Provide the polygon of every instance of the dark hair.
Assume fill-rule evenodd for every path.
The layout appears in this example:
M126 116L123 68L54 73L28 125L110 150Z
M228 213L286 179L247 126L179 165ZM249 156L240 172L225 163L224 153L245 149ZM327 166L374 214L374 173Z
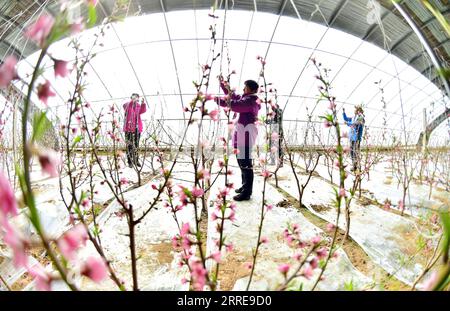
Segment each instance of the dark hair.
M135 97L135 95L139 97L139 94L137 93L132 93L131 97L129 98L133 98L134 95Z
M251 91L256 92L257 92L259 87L258 83L253 80L248 80L244 82L245 85L250 88Z

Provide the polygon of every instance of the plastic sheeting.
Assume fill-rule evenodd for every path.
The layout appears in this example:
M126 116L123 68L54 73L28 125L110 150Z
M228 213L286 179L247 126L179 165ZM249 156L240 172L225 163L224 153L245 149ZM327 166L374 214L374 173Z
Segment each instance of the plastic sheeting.
M320 229L313 225L298 211L293 208L285 208L274 206L283 200L283 196L274 188L266 183L266 198L267 204L273 204L274 208L268 212L263 225L262 236L268 237L268 243L261 246L257 261L254 277L250 289L255 290L273 290L283 281L283 277L278 270L280 263L293 262L292 257L294 252L283 239L283 232L288 224L299 224L302 238L309 239L322 233ZM232 224L227 220L225 227L225 234L227 241L233 243L234 249L230 256L235 252L239 254L250 263L252 258L252 250L256 245L262 200L263 178L256 173L252 198L250 201L237 202L236 215L236 222ZM337 259L331 261L326 271L324 280L319 283L318 290L343 290L346 283L353 281L355 288L361 288L372 281L356 269L351 263L344 251L339 250ZM208 236L207 250L210 254L216 249L213 239L218 237L214 224L209 218L208 227ZM237 280L233 290L245 290L249 278ZM239 169L235 167L232 179L236 185L240 185L239 175ZM314 278L308 281L301 279L304 284L304 289L308 291L312 286ZM214 198L219 188L215 186L212 190L210 198ZM224 181L222 177L216 182L223 187ZM318 269L314 276L317 277Z
M361 206L354 198L350 208L351 213L350 236L358 243L374 262L406 284L412 284L424 267L418 261L421 256L414 256L418 249L417 239L420 234L413 220L385 211L373 205ZM334 197L334 193L330 184L318 178L313 177L306 189L303 199L303 203L312 213L325 220L334 224L336 220L336 209L332 206L331 201ZM279 182L280 187L294 197L298 198L297 184L289 181L293 174L289 168L282 168L278 174L288 178ZM339 227L345 230L345 222L344 209L342 209ZM313 204L322 208L313 208Z
M352 217L350 236L363 248L373 261L405 283L410 284L421 271L422 267L418 262L405 260L415 247L415 238L419 234L413 221L385 211L375 206L360 206L354 201L351 207ZM188 290L188 285L181 285L181 279L187 276L187 270L177 267L177 259L171 245L171 238L178 233L178 229L170 211L158 204L136 228L139 281L140 288L144 290ZM296 223L300 225L303 238L307 239L322 233L320 229L313 225L296 209L275 207L268 214L263 227L263 236L268 237L269 242L261 247L251 289L273 289L283 279L277 268L279 264L290 261L294 251L288 247L281 235L288 223ZM130 288L131 280L130 251L126 216L119 216L120 205L114 200L100 215L97 220L102 230L101 237L103 246L107 255L118 275ZM252 250L256 244L262 197L262 177L255 173L255 182L252 200L247 202L238 202L235 224L226 222L225 235L235 246L235 253L243 260L250 261ZM37 192L38 208L47 233L56 236L62 234L67 228L67 212L60 198L58 179L42 179L36 184L46 191ZM319 283L318 290L343 290L346 283L352 282L355 289L362 288L373 281L355 269L343 250L338 249L339 256L330 263L325 273L325 280ZM314 176L304 195L303 202L312 213L329 222L334 223L336 214L333 208L327 208L333 196L332 185ZM154 180L150 183L125 193L126 201L133 205L137 216L147 208L156 194L149 184L159 182ZM192 164L180 163L176 165L174 173L174 184L193 185L187 180L193 180ZM279 172L281 188L297 199L297 188L289 167L284 166ZM0 266L0 274L8 276L8 284L13 284L26 271L13 269L10 259L6 258ZM110 279L98 285L84 278L77 281L82 290L114 290L118 288ZM274 188L267 183L266 196L267 203L275 205L285 198ZM211 253L214 249L213 239L217 237L214 224L208 218L208 229L207 252ZM194 223L194 213L191 206L178 213L179 221ZM221 175L211 190L208 207L212 209L211 201L225 182ZM92 244L88 243L87 247L80 252L79 257L81 261L92 255L97 255ZM234 174L231 178L237 187L240 183L238 167L233 156L231 160ZM232 288L236 290L245 289L247 278L240 278ZM14 220L26 231L31 232L23 215ZM130 169L124 169L121 176L132 179L135 172ZM59 282L52 285L54 290L66 290L64 283ZM304 290L311 288L311 281L302 280ZM31 291L34 287L33 281L25 289ZM343 214L339 226L345 228ZM378 192L378 187L374 184L370 189ZM326 207L316 210L312 205ZM383 181L373 177L373 183ZM109 193L98 202L109 198ZM63 178L63 183L67 183L67 178Z
M140 257L137 265L140 288L144 290L188 290L188 285L181 285L181 279L186 276L186 270L178 267L178 261L172 249L171 238L180 232L179 231L171 212L160 203L154 208L148 214L136 228L136 237L137 253ZM125 280L125 284L130 288L131 278L130 251L129 247L128 228L126 216L117 216L121 208L117 201L113 201L107 209L98 217L97 222L102 229L101 238L108 259L112 261L113 266L121 279ZM140 217L156 196L157 192L151 188L150 183L159 184L154 179L152 182L141 187L130 191L124 194L126 201L133 206L136 217ZM99 285L84 279L80 288L87 290L113 290L118 288L109 280ZM187 222L193 223L194 211L190 208L185 208L177 214L180 223ZM185 172L179 172L182 165L178 165L173 175L174 179L180 179L184 177ZM91 254L96 254L92 247L86 249L81 255L84 259ZM183 167L180 171L189 170L189 167ZM175 180L175 184L181 183Z
M402 186L398 182L393 175L388 162L381 162L371 168L369 180L365 175L362 184L362 188L370 190L370 195L379 202L382 203L388 198L391 202L392 208L398 209L398 202L403 199L403 193ZM405 208L405 213L418 218L426 214L429 209L436 209L450 202L450 193L439 189L433 186L431 199L429 196L429 185L425 184L419 184L414 181L411 181L406 197ZM328 180L330 180L328 169L321 160L315 171ZM333 170L333 182L339 181L339 172L335 167ZM349 177L346 181L346 187L350 188L353 180ZM302 167L304 166L303 161L298 163Z

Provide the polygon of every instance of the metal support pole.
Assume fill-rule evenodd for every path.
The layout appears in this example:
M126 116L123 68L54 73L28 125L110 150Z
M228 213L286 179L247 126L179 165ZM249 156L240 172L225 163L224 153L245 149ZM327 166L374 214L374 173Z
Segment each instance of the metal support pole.
M425 152L427 148L428 141L427 128L428 123L427 120L426 108L424 108L423 111L423 133L425 133L425 135L423 135L422 152Z
M420 29L405 10L404 10L402 6L395 1L391 1L396 8L402 15L407 22L414 31L417 36L421 42L431 59L434 65L439 72L443 71L443 67L438 59L434 51ZM447 96L450 96L450 88L449 81L444 77L440 74L441 79L443 83Z

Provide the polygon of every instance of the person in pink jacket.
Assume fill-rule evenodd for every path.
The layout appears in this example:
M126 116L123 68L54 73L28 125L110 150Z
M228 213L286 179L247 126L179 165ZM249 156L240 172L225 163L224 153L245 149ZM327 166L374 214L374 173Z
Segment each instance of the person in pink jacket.
M143 97L139 105L139 94L133 93L131 97L131 100L123 105L125 117L125 121L123 130L125 134L125 138L127 150L126 150L128 165L130 168L133 164L139 167L142 165L138 161L138 152L140 136L142 132L143 128L141 117L141 113L142 114L146 112L146 105Z

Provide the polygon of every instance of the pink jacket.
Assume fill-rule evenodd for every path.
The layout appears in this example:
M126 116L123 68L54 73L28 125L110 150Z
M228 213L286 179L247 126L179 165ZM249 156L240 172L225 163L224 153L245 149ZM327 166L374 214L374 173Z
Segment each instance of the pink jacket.
M239 113L239 117L235 129L233 136L233 147L236 148L247 146L251 148L253 147L256 141L258 133L257 125L255 123L258 118L258 112L261 108L261 104L260 100L256 94L238 95L233 92L231 95L230 105L231 111ZM225 99L218 98L219 106L226 107L228 103ZM221 82L221 87L224 93L227 95L228 91L224 84Z
M146 111L146 105L145 103L139 104L139 102L135 102L131 101L129 102L124 104L123 106L125 113L125 122L123 130L125 132L134 132L136 129L136 120L137 122L139 133L142 133L143 127L141 118L141 114L145 113Z

